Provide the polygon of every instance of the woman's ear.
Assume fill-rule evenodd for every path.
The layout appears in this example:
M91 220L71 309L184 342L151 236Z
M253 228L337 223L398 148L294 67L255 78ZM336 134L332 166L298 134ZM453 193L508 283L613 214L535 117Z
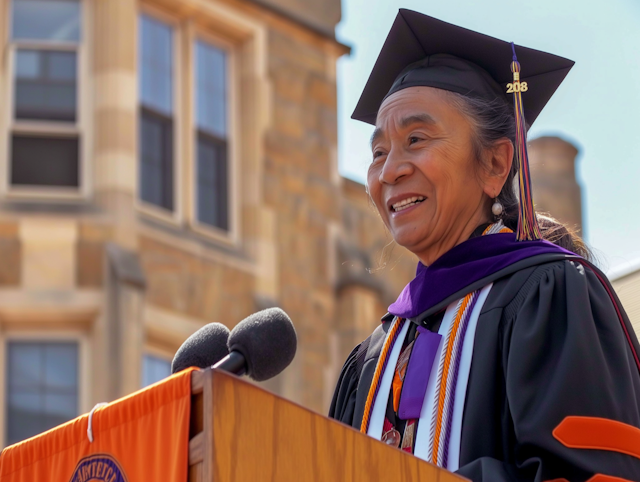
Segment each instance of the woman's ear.
M513 143L508 138L504 138L497 141L492 148L487 154L487 158L485 162L484 185L484 192L491 198L495 198L501 191L506 181L511 169L514 151Z

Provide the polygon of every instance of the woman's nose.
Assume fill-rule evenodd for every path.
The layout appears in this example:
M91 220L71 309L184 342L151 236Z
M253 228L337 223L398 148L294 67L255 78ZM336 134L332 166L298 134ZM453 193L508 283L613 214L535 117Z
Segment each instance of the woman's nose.
M386 184L394 184L404 177L410 175L413 169L412 165L401 153L397 153L392 150L387 156L379 176L379 182Z

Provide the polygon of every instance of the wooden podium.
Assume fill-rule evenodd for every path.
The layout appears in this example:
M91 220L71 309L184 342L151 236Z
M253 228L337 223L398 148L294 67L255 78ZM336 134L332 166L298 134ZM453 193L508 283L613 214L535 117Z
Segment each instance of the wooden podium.
M257 481L302 482L306 481L365 482L383 481L460 482L466 479L439 468L365 435L336 421L320 415L270 393L237 377L221 371L208 369L192 372L192 402L189 450L189 482L250 482Z

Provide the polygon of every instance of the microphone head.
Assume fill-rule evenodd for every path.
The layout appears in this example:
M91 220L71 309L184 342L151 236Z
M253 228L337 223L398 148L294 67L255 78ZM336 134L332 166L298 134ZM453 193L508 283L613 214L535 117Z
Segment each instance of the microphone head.
M294 326L287 314L281 308L269 308L253 314L242 321L230 332L228 343L229 351L236 351L241 353L246 361L246 372L248 376L257 381L264 381L277 375L285 369L294 358L297 346L297 336Z
M188 338L177 351L172 362L171 368L171 372L175 373L192 366L203 368L209 367L215 364L229 354L227 346L229 335L229 329L221 323L210 323L199 329Z

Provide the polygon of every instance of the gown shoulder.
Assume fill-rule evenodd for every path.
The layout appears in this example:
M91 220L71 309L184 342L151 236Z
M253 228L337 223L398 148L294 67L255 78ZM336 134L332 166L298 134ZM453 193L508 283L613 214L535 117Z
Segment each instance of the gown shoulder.
M482 456L484 450L477 441L483 437L474 429L487 424L476 418L470 397L466 404L463 438L468 446L459 472L474 481L539 480L563 479L585 481L598 474L622 478L614 480L640 480L640 459L620 450L606 449L585 439L576 443L562 435L567 427L577 424L571 436L593 423L601 423L602 437L611 436L621 424L640 435L640 376L635 359L637 341L624 312L610 289L608 282L598 270L578 261L563 260L548 263L524 270L496 283L492 303L500 314L496 332L488 333L485 340L499 338L499 349L496 355L497 382L493 384L502 395L493 401L500 405L500 435L492 438L502 441L503 450L494 450L493 456ZM492 376L474 354L474 365L471 375L485 379ZM475 345L474 350L489 347L489 342ZM469 395L481 393L476 388L469 386Z

